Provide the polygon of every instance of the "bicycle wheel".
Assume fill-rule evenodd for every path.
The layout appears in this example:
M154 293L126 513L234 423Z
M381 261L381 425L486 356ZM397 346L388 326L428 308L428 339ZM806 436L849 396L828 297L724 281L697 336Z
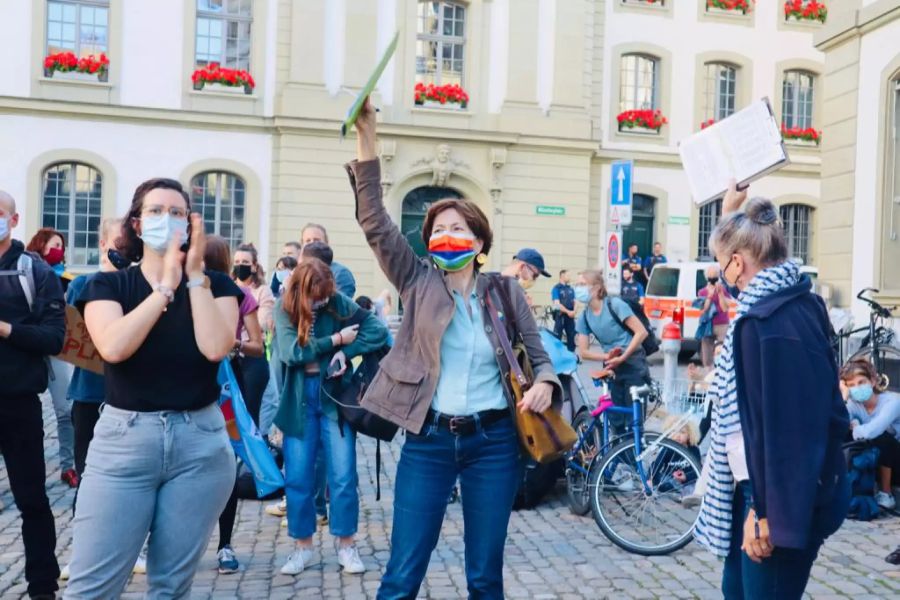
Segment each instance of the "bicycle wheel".
M585 437L594 418L588 410L582 410L574 420L572 426L582 443L580 450L569 462L587 471L602 445L602 424L598 423L591 433L589 437ZM566 472L566 485L569 508L572 513L581 516L586 515L591 509L590 498L587 473L567 465Z
M629 552L646 556L665 555L683 547L690 542L694 525L699 513L699 507L685 508L681 502L682 498L690 494L700 475L701 467L697 459L683 446L667 439L645 446L648 450L639 462L634 440L620 443L592 466L589 476L592 513L599 527L613 543Z
M873 347L864 347L851 356L848 360L863 359L872 363L878 372L886 377L888 381L887 390L893 392L900 392L900 351L891 346L879 346L877 352L873 352Z

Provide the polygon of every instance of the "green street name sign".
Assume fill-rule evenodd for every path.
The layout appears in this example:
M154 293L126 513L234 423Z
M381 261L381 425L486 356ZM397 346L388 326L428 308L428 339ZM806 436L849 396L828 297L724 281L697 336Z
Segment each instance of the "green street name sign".
M538 205L536 208L536 214L544 216L565 216L567 210L562 206L558 206Z
M689 225L690 221L689 217L685 216L669 216L668 223L674 225Z

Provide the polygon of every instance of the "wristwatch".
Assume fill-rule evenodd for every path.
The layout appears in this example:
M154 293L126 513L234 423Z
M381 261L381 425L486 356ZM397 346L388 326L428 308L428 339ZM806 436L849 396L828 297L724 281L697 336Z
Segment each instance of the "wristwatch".
M211 283L209 277L205 275L201 277L191 279L187 282L186 287L189 290L196 287L202 287L206 289L210 289Z

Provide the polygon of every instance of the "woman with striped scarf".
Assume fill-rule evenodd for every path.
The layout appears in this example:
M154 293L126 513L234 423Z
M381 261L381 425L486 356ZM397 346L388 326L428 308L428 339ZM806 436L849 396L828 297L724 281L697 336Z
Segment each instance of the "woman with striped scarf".
M730 325L722 352L715 361L716 374L711 390L716 398L707 467L709 480L695 534L699 542L725 561L722 588L725 599L801 599L816 555L825 538L838 529L846 514L850 494L841 444L848 428L848 417L839 388L837 367L830 349L827 313L822 299L811 293L811 281L800 273L798 266L789 260L783 226L771 201L754 197L743 212L735 212L747 195L732 188L725 199L723 218L709 241L720 265L722 282L739 290L737 315Z

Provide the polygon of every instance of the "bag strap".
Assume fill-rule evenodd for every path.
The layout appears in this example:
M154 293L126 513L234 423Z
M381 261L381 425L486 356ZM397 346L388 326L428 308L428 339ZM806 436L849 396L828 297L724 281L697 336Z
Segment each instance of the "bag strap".
M506 328L500 321L500 320L491 298L491 290L495 288L493 277L485 296L485 304L494 328L497 332L501 347L506 357L512 372L523 389L529 385L529 381L523 372L514 354L511 344L509 336L502 333Z
M493 274L489 276L490 282L488 289L488 293L493 289L499 296L504 313L507 317L505 321L507 334L511 340L515 340L518 336L515 324L514 313L511 306L511 302L508 290L504 284L504 279L499 274Z
M609 298L605 298L604 303L606 307L617 324L627 333L633 335L633 333L630 328L628 328L615 311L612 307L612 303Z
M36 295L36 288L34 276L34 266L33 259L29 253L24 252L17 258L16 270L6 270L0 271L0 276L17 276L28 306L29 312L33 310L34 299Z

